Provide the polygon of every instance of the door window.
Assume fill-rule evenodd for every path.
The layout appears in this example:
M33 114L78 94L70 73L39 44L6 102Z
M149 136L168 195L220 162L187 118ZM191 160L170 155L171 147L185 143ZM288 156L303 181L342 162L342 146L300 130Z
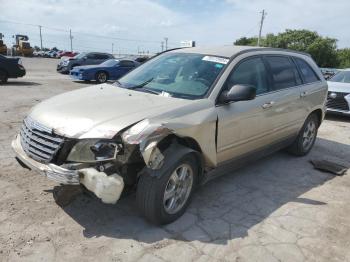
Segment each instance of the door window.
M256 57L245 60L238 65L231 74L228 79L226 86L227 89L235 85L240 84L251 85L256 88L256 95L268 92L269 89L267 73L265 66L261 58Z
M126 60L122 60L121 62L120 60L120 66L125 67L134 67L134 63L131 61Z
M94 59L105 60L109 58L109 56L105 54L104 54L96 54L95 56L96 58Z
M265 58L271 70L272 77L273 83L273 90L278 90L288 88L299 85L302 83L296 67L289 57L283 56L268 56Z
M96 56L96 54L88 54L86 57L89 59L97 59Z
M299 68L304 79L305 83L309 83L316 82L320 80L312 68L302 59L298 58L294 58Z

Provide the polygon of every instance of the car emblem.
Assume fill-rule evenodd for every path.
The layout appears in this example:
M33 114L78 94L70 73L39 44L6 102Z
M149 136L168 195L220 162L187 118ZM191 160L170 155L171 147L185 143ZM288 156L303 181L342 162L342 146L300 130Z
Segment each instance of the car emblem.
M337 96L337 94L333 92L329 94L329 97L333 99L335 99Z

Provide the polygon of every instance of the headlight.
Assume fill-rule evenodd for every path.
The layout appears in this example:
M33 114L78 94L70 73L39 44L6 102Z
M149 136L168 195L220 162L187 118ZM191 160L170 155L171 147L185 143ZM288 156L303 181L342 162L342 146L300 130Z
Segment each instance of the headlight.
M159 124L155 123L150 123L148 119L146 119L136 124L122 134L122 138L126 143L131 144L140 144L143 140L144 138L150 136L148 135L154 134L155 137L160 136L164 133L165 127Z
M65 61L63 61L62 64L63 66L67 66L69 63L69 61L67 60Z
M105 161L115 159L117 154L121 150L122 146L121 144L114 141L109 140L97 139L89 139L83 140L78 142L72 149L67 157L67 161L78 162L88 162Z

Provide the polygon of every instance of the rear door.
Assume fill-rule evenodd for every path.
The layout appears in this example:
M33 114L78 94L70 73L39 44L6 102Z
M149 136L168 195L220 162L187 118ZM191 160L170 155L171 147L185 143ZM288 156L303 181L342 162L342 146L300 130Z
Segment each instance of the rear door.
M273 129L274 117L273 108L268 105L272 100L270 92L270 81L268 71L262 57L258 56L246 58L239 62L233 69L224 85L223 90L227 89L236 84L245 84L252 85L256 87L257 96L254 100L234 102L227 104L217 105L218 123L217 146L217 162L221 163L228 160L236 158L259 149L271 143L273 136Z
M264 60L270 72L271 80L272 84L270 94L269 93L270 100L269 102L271 107L270 112L273 116L273 120L271 124L273 128L273 140L282 140L290 136L294 136L299 130L304 120L305 113L304 113L302 101L300 96L302 81L296 66L291 57L282 55L264 55Z

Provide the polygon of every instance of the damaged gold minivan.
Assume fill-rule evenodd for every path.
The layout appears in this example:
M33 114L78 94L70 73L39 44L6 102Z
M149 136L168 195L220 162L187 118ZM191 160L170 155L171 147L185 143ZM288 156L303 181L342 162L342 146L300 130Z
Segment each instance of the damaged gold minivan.
M319 126L324 118L327 84L316 64L308 54L278 49L230 46L214 48L190 48L173 50L160 54L129 73L113 84L97 85L58 95L35 106L24 120L20 133L11 144L21 165L37 171L62 184L74 185L80 184L91 191L105 203L116 203L124 190L136 190L137 204L140 211L148 220L156 224L170 223L183 214L196 187L216 176L230 171L248 161L283 148L299 156L307 154L314 144Z

